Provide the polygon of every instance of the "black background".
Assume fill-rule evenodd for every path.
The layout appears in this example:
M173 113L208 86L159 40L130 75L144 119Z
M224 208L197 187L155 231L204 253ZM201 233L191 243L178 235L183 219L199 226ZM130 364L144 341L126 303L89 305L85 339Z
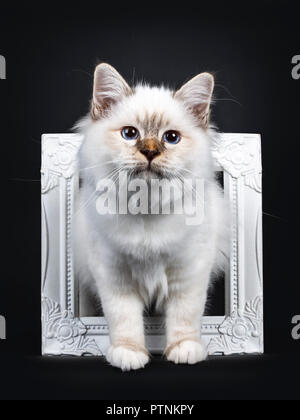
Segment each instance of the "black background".
M123 5L87 2L74 5L46 3L42 6L1 6L0 29L0 53L7 59L7 80L0 80L1 130L1 165L3 176L1 203L4 214L1 220L5 234L3 240L3 272L0 283L0 313L7 318L7 341L0 341L1 395L7 398L103 398L223 398L283 398L296 397L300 342L291 339L292 317L300 312L299 247L299 191L300 81L291 79L292 57L300 53L299 9L296 1L281 1L239 2L229 1L220 3L197 2L197 6L187 2L169 5L165 2L133 2ZM176 367L157 360L145 371L125 376L99 361L40 359L40 173L40 138L42 133L68 132L75 122L88 111L94 65L101 61L107 61L116 67L129 81L144 80L178 87L192 76L202 71L212 71L217 79L216 101L212 117L222 132L262 133L264 205L264 242L265 326L266 358L249 357L236 359L213 360L196 368ZM179 388L174 388L175 377Z

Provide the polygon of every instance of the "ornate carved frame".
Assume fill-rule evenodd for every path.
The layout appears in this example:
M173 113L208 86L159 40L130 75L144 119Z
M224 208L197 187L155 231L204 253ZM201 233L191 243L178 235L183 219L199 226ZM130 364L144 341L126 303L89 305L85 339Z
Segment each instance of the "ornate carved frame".
M231 229L232 233L230 269L226 275L226 315L222 317L205 317L203 324L203 337L208 347L209 355L227 355L237 353L263 353L263 290L262 267L262 187L261 140L259 135L243 134L222 134L212 148L216 164L216 170L224 171L225 193L231 202ZM81 136L76 134L47 134L42 137L42 306L43 355L101 356L105 354L109 344L109 333L107 324L104 318L76 318L78 303L78 289L74 279L71 239L73 206L73 197L78 184L78 177L76 171L76 160L77 152L82 142ZM161 352L164 347L164 332L162 320L158 318L147 318L145 322L148 348L153 352Z

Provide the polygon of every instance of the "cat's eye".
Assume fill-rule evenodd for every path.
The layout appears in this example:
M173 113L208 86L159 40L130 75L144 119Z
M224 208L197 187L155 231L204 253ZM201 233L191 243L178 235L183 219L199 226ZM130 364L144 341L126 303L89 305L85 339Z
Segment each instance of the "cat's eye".
M124 139L129 141L132 140L137 140L140 136L139 132L135 127L129 126L128 127L124 127L121 131L121 134Z
M181 138L180 134L177 131L171 130L169 131L168 131L164 134L163 139L166 142L170 144L178 144L180 142Z

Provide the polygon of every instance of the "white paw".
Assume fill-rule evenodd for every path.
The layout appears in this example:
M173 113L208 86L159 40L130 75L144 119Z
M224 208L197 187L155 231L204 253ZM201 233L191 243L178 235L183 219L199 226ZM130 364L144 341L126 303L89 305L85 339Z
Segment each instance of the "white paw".
M131 350L123 346L111 346L108 350L106 357L107 360L112 366L120 368L123 371L127 371L140 369L145 367L145 366L149 361L149 356L144 353L145 352Z
M204 361L207 357L207 352L205 347L202 343L194 341L185 340L180 343L173 348L172 349L167 356L167 359L177 364L195 364Z

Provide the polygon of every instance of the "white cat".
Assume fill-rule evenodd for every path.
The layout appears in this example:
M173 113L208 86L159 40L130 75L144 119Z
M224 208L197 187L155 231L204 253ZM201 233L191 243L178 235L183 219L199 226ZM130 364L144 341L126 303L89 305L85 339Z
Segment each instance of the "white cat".
M166 319L166 358L172 362L193 364L205 360L207 353L201 339L201 320L203 316L212 272L216 269L226 241L226 211L222 194L215 177L211 151L213 131L209 127L210 106L214 87L213 76L206 73L198 75L176 92L167 89L141 85L131 88L113 67L107 64L100 64L96 69L91 114L79 124L79 130L84 136L84 142L79 154L79 167L82 181L75 220L75 252L76 270L81 282L100 297L104 313L110 329L111 346L108 351L107 360L113 365L125 370L144 368L150 359L145 346L143 311L154 299L160 308L164 308ZM175 190L187 178L204 180L205 210L203 224L192 226L187 225L185 215L175 214L164 215L100 214L97 210L97 183L104 178L115 180L119 173L127 173L130 179L142 179L148 181L157 178L162 182L173 183ZM161 200L152 196L152 201Z

